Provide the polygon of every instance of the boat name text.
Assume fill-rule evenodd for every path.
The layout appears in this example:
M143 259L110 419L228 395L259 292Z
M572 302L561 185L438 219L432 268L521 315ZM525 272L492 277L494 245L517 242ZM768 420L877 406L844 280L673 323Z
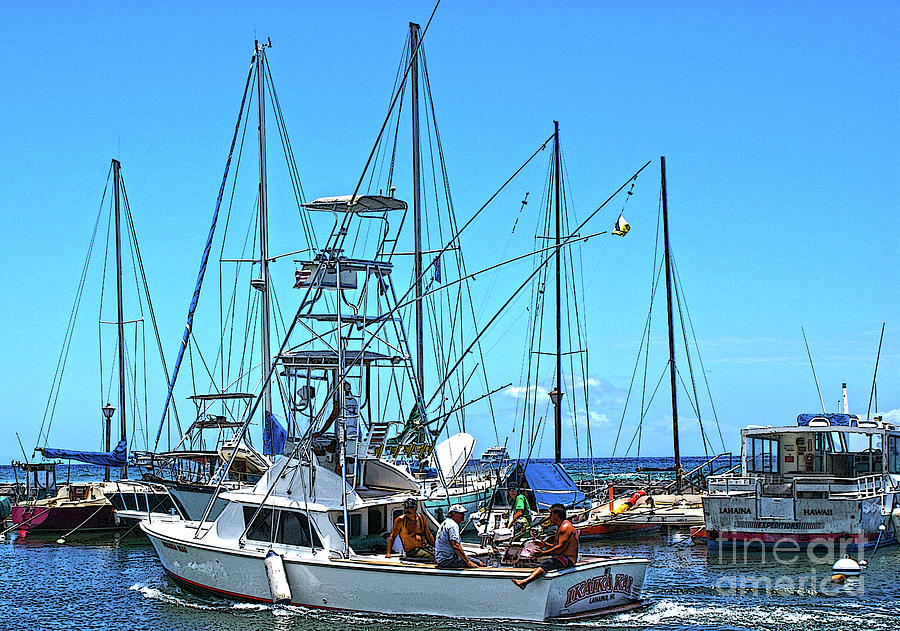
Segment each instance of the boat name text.
M607 593L611 592L627 594L631 595L634 578L626 574L617 574L613 577L610 573L604 575L587 579L575 585L568 589L565 607L569 607L573 604L586 598L592 597L602 593Z

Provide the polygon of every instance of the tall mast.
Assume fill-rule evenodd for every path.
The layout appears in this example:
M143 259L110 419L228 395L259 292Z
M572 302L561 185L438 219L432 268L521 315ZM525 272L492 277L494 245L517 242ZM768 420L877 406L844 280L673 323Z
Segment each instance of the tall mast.
M121 224L120 201L120 161L112 159L114 186L114 211L116 254L117 305L118 353L119 399L120 422L121 440L126 440L126 391L125 368L124 333L122 258L121 253ZM122 468L122 478L127 478L127 462Z
M677 408L676 368L674 345L673 312L671 278L671 271L669 237L667 215L667 201L665 157L661 156L660 160L661 170L661 188L664 238L664 249L666 280L668 325L669 358L671 390L675 468L676 476L676 493L682 493L682 475L680 455Z
M424 359L423 336L424 323L422 293L423 295L422 270L422 224L420 194L420 151L418 65L419 25L410 22L411 90L412 104L411 108L412 130L413 194L414 228L414 266L415 288L416 350L416 376L420 393L424 393Z
M262 293L260 305L261 332L262 376L264 392L264 402L263 421L272 410L272 398L271 389L267 379L270 371L271 359L269 325L270 314L268 280L267 193L266 158L265 117L265 45L255 41L255 57L257 80L258 107L259 177L259 218L260 260L261 277L257 287Z
M555 283L556 303L556 375L554 411L555 451L555 463L561 463L561 434L562 430L561 415L561 399L562 395L561 384L562 362L561 321L561 263L560 246L561 238L560 231L561 227L560 206L560 181L561 177L560 164L559 131L558 121L554 121L554 181L555 213L555 269L556 279Z

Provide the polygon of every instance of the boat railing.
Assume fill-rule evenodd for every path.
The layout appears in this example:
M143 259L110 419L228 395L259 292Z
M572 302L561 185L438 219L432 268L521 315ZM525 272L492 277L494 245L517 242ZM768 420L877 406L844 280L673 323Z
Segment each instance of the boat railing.
M884 491L884 480L882 475L867 475L855 478L837 478L828 476L795 478L793 482L795 498L800 493L815 492L824 493L826 498L860 499L878 496Z
M710 495L768 495L777 486L779 496L798 498L807 493L821 493L825 499L860 499L878 496L884 492L884 480L882 475L870 475L853 478L838 478L830 476L804 476L787 479L778 474L759 473L742 476L726 475L714 476L708 478Z
M724 475L711 476L707 479L708 487L708 491L710 495L727 495L750 494L756 493L763 484L772 484L780 481L775 474L751 474L746 476Z

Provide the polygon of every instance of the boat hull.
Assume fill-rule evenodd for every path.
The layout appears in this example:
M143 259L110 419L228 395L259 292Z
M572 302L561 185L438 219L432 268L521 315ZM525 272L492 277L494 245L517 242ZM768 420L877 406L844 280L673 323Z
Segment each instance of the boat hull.
M124 527L116 515L112 504L98 505L56 507L52 506L13 506L11 514L12 521L19 531L32 532L66 532L77 529L79 531L116 530Z
M315 557L282 551L293 605L358 612L393 614L419 614L487 619L509 619L539 621L556 618L595 615L639 602L647 560L631 558L600 559L569 570L551 572L521 591L510 579L527 577L529 570L514 568L477 568L457 570L441 570L432 565L385 560L381 557L341 559L330 559L321 553ZM264 562L265 550L234 550L196 543L192 536L169 537L163 534L171 526L143 522L142 526L155 548L166 572L173 579L190 587L229 597L261 602L273 602ZM195 531L181 528L182 534Z
M837 499L763 498L761 502L754 496L710 496L703 498L707 544L710 548L729 547L771 547L804 549L813 546L827 546L839 552L843 549L852 550L874 546L878 540L880 524L887 522L882 515L883 496L846 500ZM888 527L881 540L881 545L894 541L893 528L887 523Z

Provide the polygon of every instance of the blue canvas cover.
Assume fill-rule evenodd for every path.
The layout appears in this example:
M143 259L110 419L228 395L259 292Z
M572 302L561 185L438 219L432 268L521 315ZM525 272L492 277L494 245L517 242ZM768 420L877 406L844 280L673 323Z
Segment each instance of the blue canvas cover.
M286 440L286 430L270 412L266 413L263 437L263 453L270 456L282 454Z
M75 460L95 465L121 467L127 465L127 444L125 440L121 440L118 444L115 449L110 452L90 452L62 449L44 448L40 450L46 459L62 459Z
M833 413L820 413L818 414L799 414L797 420L799 426L808 426L811 420L816 419L826 419L831 426L850 426L854 427L858 425L858 416L852 415Z
M560 503L568 507L579 505L585 501L585 495L576 486L574 482L559 463L547 463L529 462L524 468L524 477L533 492L538 510L547 510L553 503Z

